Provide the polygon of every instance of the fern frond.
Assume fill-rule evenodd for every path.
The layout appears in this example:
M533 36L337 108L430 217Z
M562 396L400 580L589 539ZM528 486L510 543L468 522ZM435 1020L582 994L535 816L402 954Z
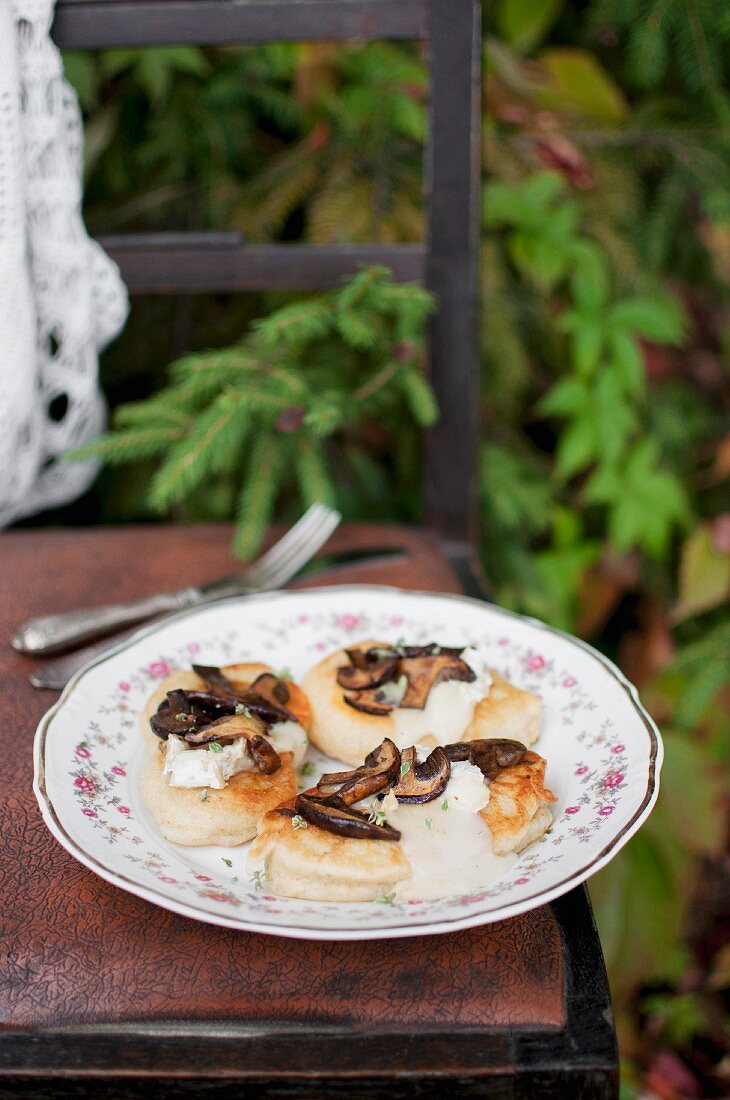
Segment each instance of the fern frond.
M165 397L160 399L153 399L120 405L114 410L113 417L114 426L119 429L132 428L177 427L185 430L190 424L190 413L179 407L172 401Z
M437 421L439 414L439 410L433 390L430 384L417 368L404 368L399 373L398 380L400 388L405 397L414 420L423 427L429 427Z
M283 307L267 317L253 321L252 328L263 348L273 348L281 342L290 345L301 345L329 334L333 326L333 316L326 296L310 298L303 302Z
M284 454L273 433L262 432L255 439L249 451L247 466L237 506L236 523L233 542L234 554L244 559L253 555L260 545L268 523L272 515L284 466Z
M122 465L158 456L166 451L171 445L181 439L182 430L176 427L155 426L147 429L130 429L118 434L102 436L81 447L67 452L63 457L69 461L82 461L90 459L97 459L109 465Z
M229 448L241 437L248 427L246 411L247 399L245 394L225 392L219 396L197 420L192 431L172 448L167 458L154 477L149 489L148 500L151 507L158 511L164 511L173 503L184 498L206 478L219 471Z
M324 454L322 445L305 436L301 436L298 441L296 456L296 472L303 504L308 507L314 503L321 502L331 505L335 503L335 487Z

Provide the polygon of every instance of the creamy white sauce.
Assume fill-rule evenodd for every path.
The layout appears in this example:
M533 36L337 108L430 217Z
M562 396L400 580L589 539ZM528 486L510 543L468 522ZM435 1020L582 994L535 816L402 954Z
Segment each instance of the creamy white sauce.
M430 690L424 709L396 707L391 714L394 732L393 739L400 749L418 742L435 745L457 741L471 721L476 703L488 694L492 681L485 660L475 648L467 647L462 654L462 659L475 671L476 679L472 682L448 681L437 684Z
M478 812L489 800L489 791L481 772L473 765L466 761L453 763L451 777L443 794L431 802L420 804L399 804L390 792L378 807L386 814L388 823L401 830L401 844L413 871L412 876L399 883L395 889L396 900L428 900L454 894L468 894L478 890L505 873L518 859L514 853L504 856L494 855L490 830Z
M206 746L195 748L186 743L183 738L171 734L167 742L163 775L171 787L208 787L221 790L232 776L242 771L252 771L257 767L247 751L245 738L241 737L221 744L221 751L212 751ZM266 737L278 753L291 751L295 767L305 754L307 743L306 733L296 722L287 721L272 725Z

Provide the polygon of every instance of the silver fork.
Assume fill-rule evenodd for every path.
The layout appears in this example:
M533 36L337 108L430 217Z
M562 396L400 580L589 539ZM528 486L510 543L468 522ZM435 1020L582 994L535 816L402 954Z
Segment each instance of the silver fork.
M339 524L341 517L337 511L319 502L310 507L297 523L267 552L239 575L198 587L191 587L122 604L108 605L34 618L22 624L13 636L12 645L17 651L35 655L52 654L109 633L120 627L137 624L158 616L230 596L277 588L293 577L327 540Z

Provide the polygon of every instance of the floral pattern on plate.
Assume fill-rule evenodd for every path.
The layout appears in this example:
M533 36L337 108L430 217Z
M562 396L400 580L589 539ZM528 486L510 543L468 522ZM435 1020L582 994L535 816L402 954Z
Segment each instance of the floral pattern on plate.
M306 938L365 938L433 933L493 921L532 908L571 888L602 866L641 824L655 802L662 749L658 732L618 670L588 646L539 623L468 598L404 592L385 588L345 586L230 600L182 614L143 632L78 674L40 725L36 737L36 792L48 826L60 842L87 866L121 887L175 911L213 923ZM140 731L140 712L159 679L196 661L220 665L248 659L265 660L275 669L289 668L296 679L325 654L366 636L417 643L472 644L487 654L490 665L518 686L540 694L544 704L543 733L534 748L548 759L547 782L558 797L551 831L523 852L504 876L475 893L425 901L337 904L280 898L267 893L265 878L246 874L246 848L184 848L165 842L142 799L139 782L148 752ZM334 764L310 746L299 785L311 785L313 777Z

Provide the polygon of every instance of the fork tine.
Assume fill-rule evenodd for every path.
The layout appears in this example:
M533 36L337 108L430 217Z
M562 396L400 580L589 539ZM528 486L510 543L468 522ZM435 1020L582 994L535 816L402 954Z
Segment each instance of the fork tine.
M293 575L324 543L338 524L340 517L336 512L324 515L315 527L311 527L304 538L295 544L290 544L286 554L281 557L273 566L268 562L263 568L255 570L253 578L246 578L252 586L270 588L278 586Z
M315 530L311 531L306 539L296 546L292 547L286 557L273 567L269 566L258 572L254 584L268 589L278 587L292 577L299 569L327 540L338 525L340 520L339 514L328 508L327 513L323 515Z
M288 554L292 547L296 548L309 537L310 532L316 530L326 507L318 503L311 506L293 526L265 553L249 567L244 570L242 575L247 580L258 574L261 569L277 566Z
M313 548L319 548L326 540L339 523L340 517L338 513L324 506L319 506L318 511L308 518L308 523L297 532L297 537L286 541L286 545L282 546L283 540L277 544L277 554L271 559L265 555L244 575L246 583L256 587L270 587L279 581L282 576L289 576L300 564L313 554Z

